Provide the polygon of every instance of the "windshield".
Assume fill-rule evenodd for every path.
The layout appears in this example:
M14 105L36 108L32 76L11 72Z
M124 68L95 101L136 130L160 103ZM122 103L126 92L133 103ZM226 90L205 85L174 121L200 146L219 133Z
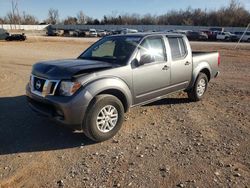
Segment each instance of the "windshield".
M141 37L121 36L113 36L111 37L107 37L102 39L96 43L84 52L79 58L82 59L94 60L103 61L111 63L122 64L126 64L132 54L139 43L141 39Z

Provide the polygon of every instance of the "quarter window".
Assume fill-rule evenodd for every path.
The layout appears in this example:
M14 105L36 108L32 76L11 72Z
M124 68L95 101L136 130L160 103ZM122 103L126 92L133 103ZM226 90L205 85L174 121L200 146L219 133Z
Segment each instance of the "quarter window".
M169 44L171 49L172 59L174 60L178 59L183 58L186 56L187 52L186 46L184 42L183 38L179 37L169 37L168 40L169 40Z

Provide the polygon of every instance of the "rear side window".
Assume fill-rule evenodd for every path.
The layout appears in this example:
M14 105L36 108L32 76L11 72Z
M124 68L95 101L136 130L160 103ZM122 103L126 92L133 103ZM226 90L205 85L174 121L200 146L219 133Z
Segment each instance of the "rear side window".
M186 46L184 42L183 38L179 37L170 37L169 39L168 37L170 47L171 49L172 59L174 60L178 59L183 58L186 56L187 52Z

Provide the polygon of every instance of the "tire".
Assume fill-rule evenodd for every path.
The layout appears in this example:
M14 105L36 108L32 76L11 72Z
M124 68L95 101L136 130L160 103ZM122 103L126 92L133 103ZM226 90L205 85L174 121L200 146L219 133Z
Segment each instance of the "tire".
M204 96L207 89L208 84L208 80L207 75L203 73L199 73L198 78L197 78L195 83L192 89L188 91L187 90L188 97L191 101L196 102L196 101L200 101L203 97Z
M120 129L123 123L124 119L124 108L122 102L116 97L112 95L108 95L104 94L105 95L100 95L96 96L90 104L86 113L86 115L83 122L83 130L86 136L92 140L96 142L101 142L109 139L113 137ZM109 115L105 115L108 111Z

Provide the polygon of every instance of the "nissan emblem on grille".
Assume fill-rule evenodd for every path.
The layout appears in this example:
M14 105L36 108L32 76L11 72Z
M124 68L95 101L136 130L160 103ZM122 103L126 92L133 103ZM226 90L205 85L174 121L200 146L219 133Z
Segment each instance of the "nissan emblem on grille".
M44 96L50 95L54 95L58 85L60 81L61 80L49 80L44 78L40 78L33 75L31 75L31 92L39 96L46 97Z
M35 86L38 91L41 87L41 83L40 80L37 80L36 84L35 85Z

